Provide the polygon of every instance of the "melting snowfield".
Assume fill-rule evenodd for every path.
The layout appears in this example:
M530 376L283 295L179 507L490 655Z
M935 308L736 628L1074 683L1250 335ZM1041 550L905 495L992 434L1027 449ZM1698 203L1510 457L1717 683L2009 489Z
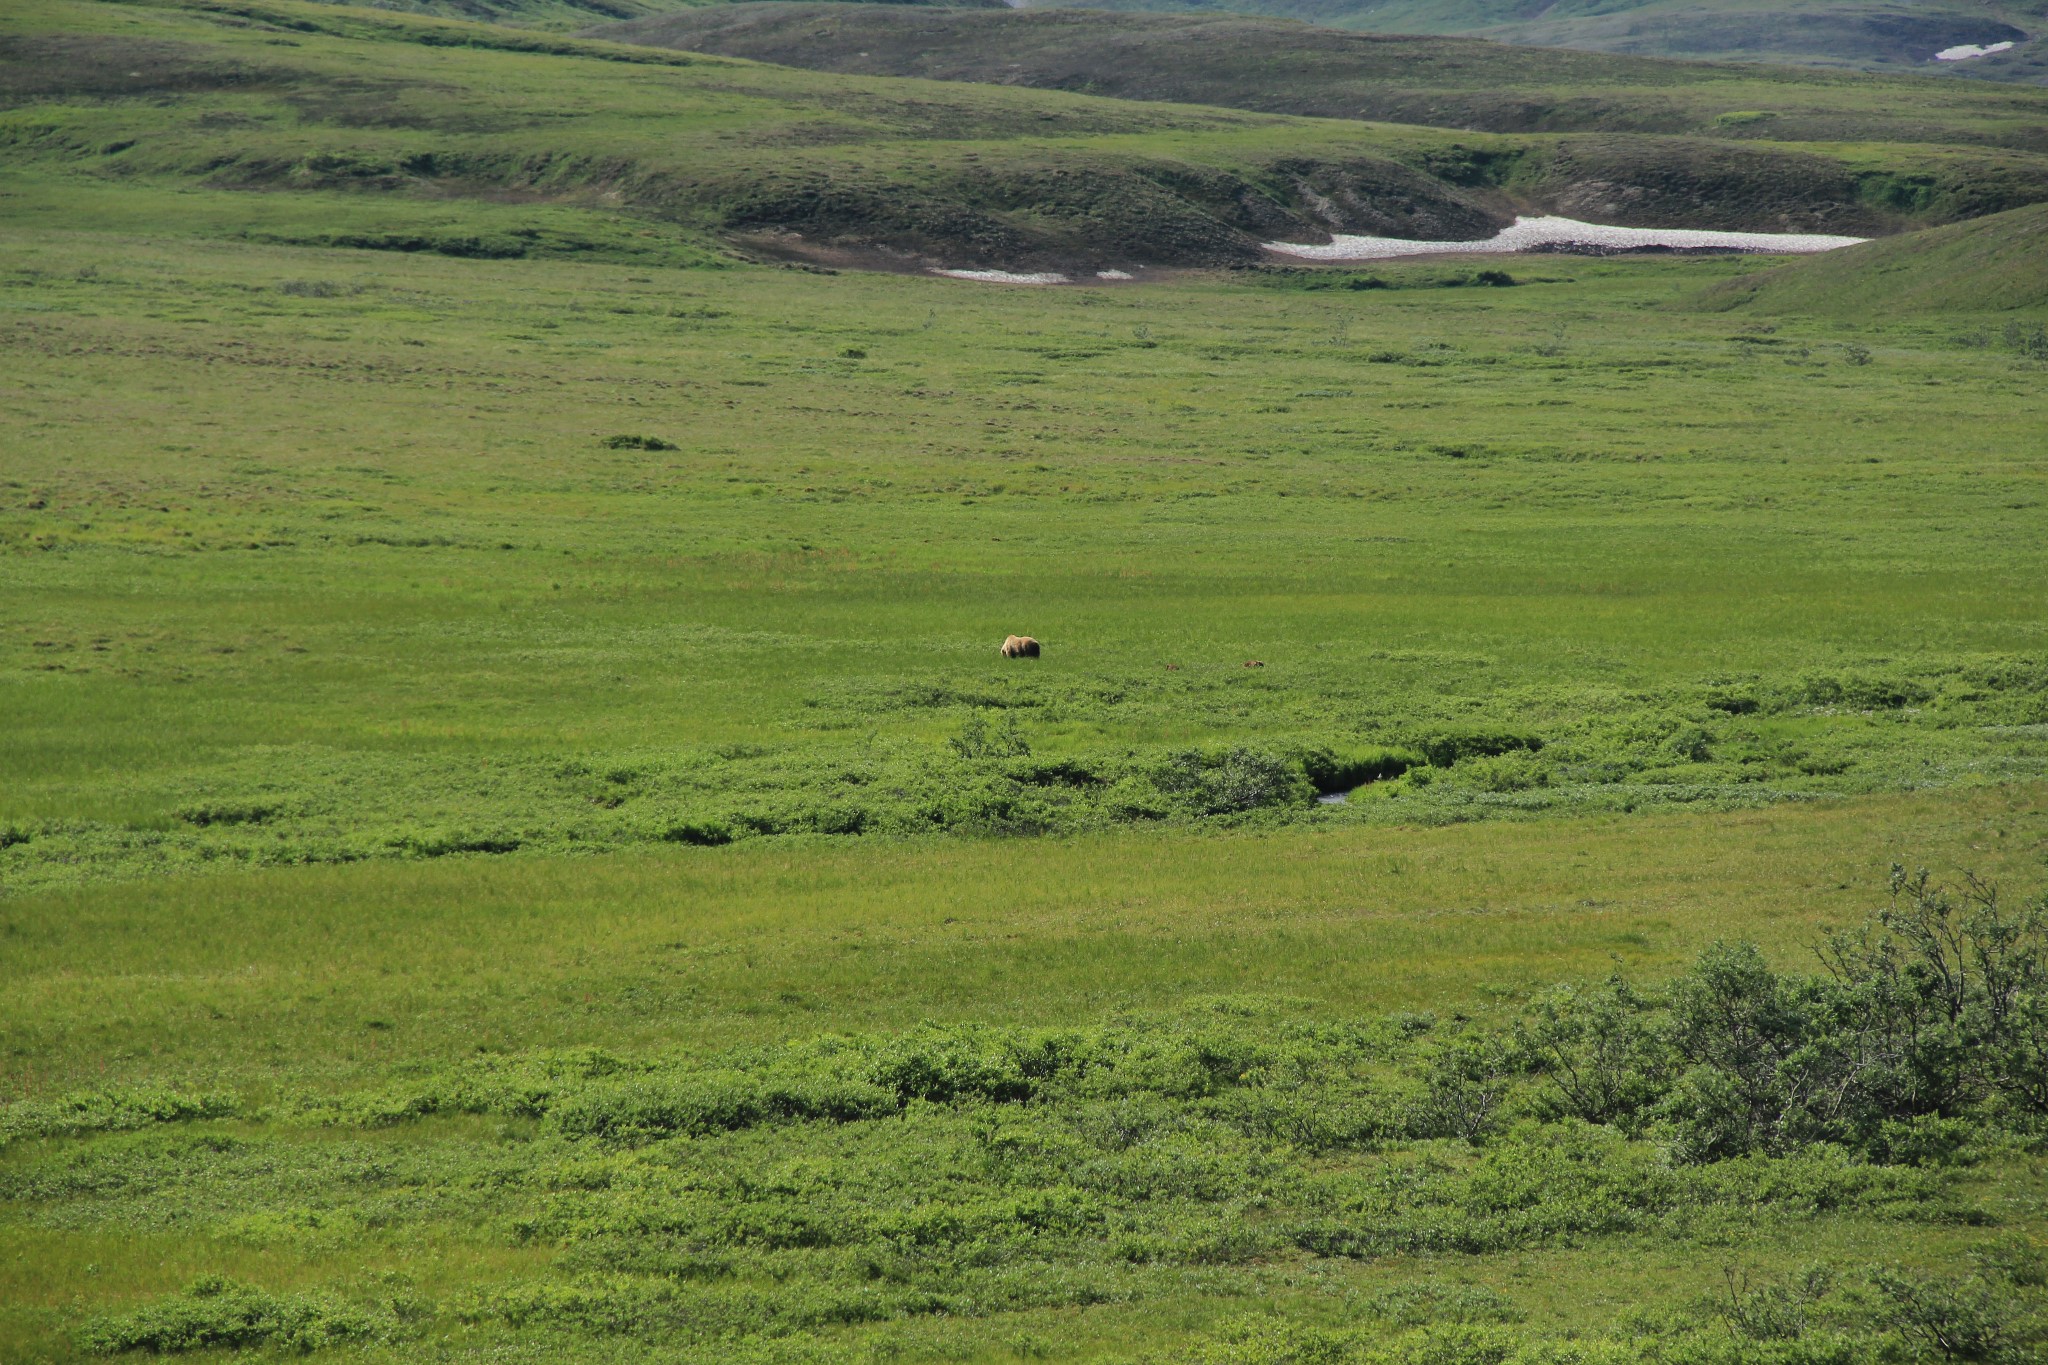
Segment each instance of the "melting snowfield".
M1051 272L1015 272L996 270L981 270L934 268L932 272L942 276L984 282L1029 285L1054 285L1072 283L1067 275ZM1137 277L1123 270L1109 269L1095 272L1095 278L1105 281L1130 281Z
M2016 45L2009 40L1988 45L1965 44L1949 47L1935 54L1934 61L1956 61L1967 60L2010 50Z
M1628 228L1592 224L1561 217L1522 217L1493 237L1478 241L1414 241L1394 238L1336 235L1328 245L1266 243L1267 250L1304 259L1331 261L1360 261L1448 253L1506 253L1549 250L1634 251L1647 249L1732 251L1766 253L1814 253L1856 244L1863 238L1814 234L1722 232L1701 230Z
M1367 261L1450 253L1504 253L1551 251L1602 253L1653 250L1765 253L1814 253L1856 244L1864 238L1815 234L1731 232L1679 229L1652 229L1605 226L1554 216L1520 218L1491 238L1478 241L1419 241L1382 237L1338 235L1324 245L1265 243L1267 251L1307 260L1330 261ZM1075 282L1064 273L932 267L931 274L986 283L1037 286L1064 285ZM1135 278L1130 272L1112 269L1093 272L1101 281L1126 281Z
M1069 283L1068 277L1060 273L1042 272L1026 273L995 270L935 269L933 273L947 277L984 282L1031 285L1051 285Z

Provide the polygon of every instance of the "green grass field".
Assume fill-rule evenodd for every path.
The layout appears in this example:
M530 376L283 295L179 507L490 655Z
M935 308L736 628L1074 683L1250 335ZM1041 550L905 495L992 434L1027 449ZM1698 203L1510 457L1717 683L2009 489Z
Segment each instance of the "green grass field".
M0 218L0 1361L72 1361L148 1353L370 1360L1368 1362L1374 1365L1850 1365L2039 1358L2048 1190L2028 1032L1969 1035L1967 1083L1936 1101L1886 1092L1892 1062L1838 1060L1870 997L1816 983L1822 934L1884 905L1892 863L1994 879L2016 915L2048 884L2042 313L2033 208L1812 261L1551 256L1345 268L1144 269L1140 281L1039 289L773 260L731 195L787 158L830 183L967 193L933 165L1238 167L1248 184L1302 148L1412 174L1464 134L777 68L323 7L49 4L9 12ZM958 199L1076 269L1116 235L1081 192L1052 206ZM1623 1046L1622 1100L1588 1106L1566 1085L1590 1018ZM1788 1048L1761 1070L1700 1040L1718 1001ZM1439 210L1502 211L1469 184L1411 181ZM1008 632L1040 638L1041 659L999 659ZM1861 1108L1798 1089L1825 1071Z

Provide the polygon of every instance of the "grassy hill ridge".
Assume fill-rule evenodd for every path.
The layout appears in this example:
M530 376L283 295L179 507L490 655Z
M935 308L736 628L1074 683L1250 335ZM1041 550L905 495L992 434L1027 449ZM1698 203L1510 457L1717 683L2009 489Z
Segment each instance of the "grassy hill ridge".
M1991 313L2038 309L2048 305L2048 206L2039 205L1865 244L1722 282L1705 293L1703 306L1764 314L1783 313L1869 317L1938 313ZM2048 357L2048 343L2027 342Z

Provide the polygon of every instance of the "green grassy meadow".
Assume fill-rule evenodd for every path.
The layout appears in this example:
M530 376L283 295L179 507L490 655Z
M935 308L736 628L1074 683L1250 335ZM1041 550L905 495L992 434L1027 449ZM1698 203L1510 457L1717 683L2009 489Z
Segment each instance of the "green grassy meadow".
M1392 823L1681 804L1740 808L1822 795L2037 778L2041 772L2039 467L2021 433L2042 421L2034 360L1920 320L1876 331L1667 307L1744 267L1740 261L1541 261L1515 287L1441 287L1441 268L1181 280L1166 286L1030 292L946 280L738 268L643 275L631 267L300 250L45 232L13 253L16 424L4 522L16 597L1 876L21 890L203 867L813 835L1066 831L1165 822ZM1243 797L1162 777L1175 755L1241 747L1326 757L1322 786L1383 755L1409 769L1333 807L1281 782ZM1045 640L1043 659L1005 664L993 648L1011 630ZM675 450L610 449L613 436L651 437ZM1401 289L1312 288L1378 278Z
M1863 987L1823 982L1822 936L1886 905L1892 864L1995 880L2025 945L2048 864L2042 325L2032 208L1814 261L1563 255L1310 269L1228 252L1195 269L1080 193L1038 209L961 167L1117 167L1117 186L1199 166L1247 185L1310 153L1440 213L1501 213L1513 187L1406 178L1468 134L782 68L322 6L38 3L0 18L0 692L0 1361L301 1355L337 1360L1369 1362L1373 1365L1837 1365L2038 1358L2048 1184L2025 1025L1937 1100L1886 1091ZM824 232L821 218L747 217L735 194L790 167L858 194L883 272L777 260L761 233ZM913 241L1055 257L1084 284L1032 289L933 276L877 204L908 182L984 216ZM1715 1051L1698 1020L1725 1004L1785 1048L1765 1064ZM1596 1106L1566 1083L1589 1055L1627 1094ZM1276 219L1184 213L1213 246ZM1042 640L1040 659L997 657L1010 632ZM1944 299L1922 263L1975 273ZM1898 143L1827 152L1895 166ZM1825 1070L1856 1105L1798 1088Z

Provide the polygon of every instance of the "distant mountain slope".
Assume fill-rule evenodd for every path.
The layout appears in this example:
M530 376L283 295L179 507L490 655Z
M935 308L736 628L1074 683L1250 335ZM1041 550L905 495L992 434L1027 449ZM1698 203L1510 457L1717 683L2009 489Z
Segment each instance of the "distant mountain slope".
M625 20L694 6L707 0L374 0L366 7L411 14L476 21L545 30L565 30L601 22ZM320 0L324 3L341 3L341 0Z
M451 18L553 31L575 29L593 24L675 12L710 4L717 0L368 0L364 7L435 17ZM872 2L911 6L939 4L963 8L1008 9L1005 0L868 0ZM324 3L364 4L364 0L318 0Z
M1805 259L1722 283L1702 297L1701 306L1757 312L1881 317L1890 314L1938 312L1986 312L2048 309L2048 205L2036 205L1967 222L1904 235Z
M588 30L594 36L853 74L904 75L1088 92L1124 98L1202 103L1265 112L1371 119L1500 132L1589 131L1698 135L1737 141L1922 142L2048 150L2048 95L2017 89L1754 66L1740 67L1507 45L1461 38L1367 35L1254 17L1115 14L1074 10L997 12L774 1L716 6Z
M1082 7L1109 10L1256 14L1301 19L1334 27L1390 33L1474 34L1519 44L1560 46L1627 54L1781 62L1868 69L1925 71L2010 81L2048 82L2048 7L2039 0L1938 0L1930 5L1901 0L1342 0L1081 0ZM1965 44L1985 46L2013 42L2012 50L1966 61L1936 62L1935 53ZM1030 8L1056 8L1068 0L1026 0Z

